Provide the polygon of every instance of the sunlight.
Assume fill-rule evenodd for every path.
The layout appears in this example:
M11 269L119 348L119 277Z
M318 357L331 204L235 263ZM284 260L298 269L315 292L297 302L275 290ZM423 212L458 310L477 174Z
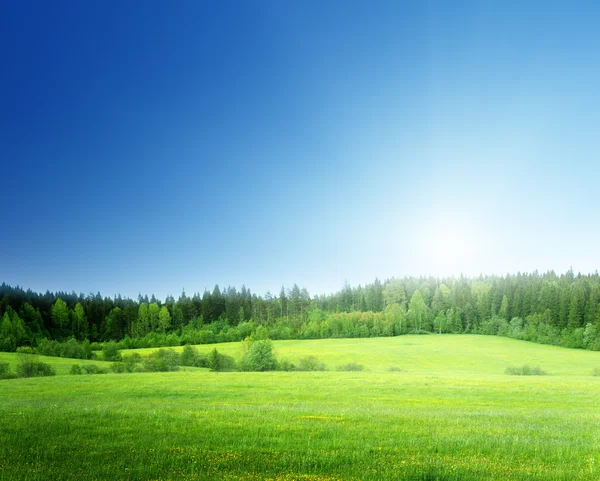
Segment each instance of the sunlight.
M477 266L479 262L480 248L479 236L470 222L460 219L446 217L446 218L435 221L426 227L424 235L423 248L423 256L430 268L431 274L441 276L458 275L462 273L476 273L478 270Z

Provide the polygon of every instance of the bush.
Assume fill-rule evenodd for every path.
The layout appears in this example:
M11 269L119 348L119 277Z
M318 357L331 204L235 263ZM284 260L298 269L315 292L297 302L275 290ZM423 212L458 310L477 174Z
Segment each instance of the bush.
M33 357L28 356L25 358L21 359L20 363L17 365L16 372L18 377L34 377L53 376L56 374L54 369L51 365L41 362L36 361Z
M11 379L16 377L16 375L15 374L10 372L9 363L5 362L1 362L3 363L0 363L0 379Z
M96 374L106 374L107 372L106 370L101 368L94 364L86 364L81 366L83 371L87 374L91 375Z
M179 367L180 357L178 353L172 349L160 349L152 353L145 359L143 363L146 370L152 372L163 372L178 371Z
M520 367L510 366L505 369L505 374L510 375L519 375L523 376L540 375L548 375L545 371L539 367L535 366L530 366L526 364Z
M268 340L258 340L256 341L251 341L248 348L241 361L241 369L244 371L271 371L276 369L277 363L276 359L272 351L272 343Z
M77 364L73 364L70 370L70 374L73 375L79 375L83 374L83 372L81 366Z
M27 346L21 346L23 347L19 347L16 349L16 353L19 354L31 355L35 354L34 350L31 347Z
M199 345L200 344L209 344L214 343L216 342L215 333L207 329L202 329L204 330L199 331L197 337Z
M147 370L143 365L141 356L136 353L130 356L124 357L122 361L111 364L110 369L115 373L132 373L147 372Z
M142 358L138 353L134 353L130 355L123 357L121 362L116 362L111 365L111 370L116 373L145 372L145 368L142 365Z
M113 373L122 374L120 373L132 372L127 369L125 363L121 362L111 363L110 369L111 369Z
M400 368L396 366L389 366L387 369L388 372L401 372L404 371Z
M255 341L262 340L267 340L270 338L268 329L263 326L259 326L250 337L251 339Z
M207 367L212 371L231 371L235 370L236 366L235 361L232 357L224 354L219 353L215 347L209 354L207 358Z
M53 340L43 339L38 342L35 352L42 355L60 357L83 359L91 359L93 355L90 342L87 339L80 343L73 338L63 343Z
M179 364L182 366L201 367L206 367L207 363L206 356L198 353L197 349L192 346L188 344L184 346L183 350L180 356Z
M364 366L355 362L349 362L351 363L344 364L337 367L337 371L347 371L349 372L362 371L364 370Z
M121 354L117 344L115 341L110 341L105 343L102 349L103 355L105 361L121 361Z
M282 371L294 371L296 370L296 366L288 360L284 359L280 361L279 360L277 366L277 370Z
M326 371L327 369L326 365L320 361L317 357L313 356L310 356L300 359L297 369L299 371Z
M522 318L514 317L510 322L507 334L509 338L510 337L516 339L523 339L523 326L524 322Z
M600 368L595 368L592 372L592 376L600 376Z

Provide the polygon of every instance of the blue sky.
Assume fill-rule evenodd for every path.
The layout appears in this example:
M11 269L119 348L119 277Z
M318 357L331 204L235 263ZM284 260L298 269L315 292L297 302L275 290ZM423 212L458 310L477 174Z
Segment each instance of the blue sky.
M497 273L555 269L594 272L599 266L600 104L600 8L593 2L249 2L83 2L50 2L15 2L0 6L0 49L4 63L0 80L0 156L3 180L0 195L4 211L0 241L0 281L40 291L59 290L137 296L138 292L165 295L243 284L260 294L297 283L314 294L338 290L346 280L354 285L392 276Z

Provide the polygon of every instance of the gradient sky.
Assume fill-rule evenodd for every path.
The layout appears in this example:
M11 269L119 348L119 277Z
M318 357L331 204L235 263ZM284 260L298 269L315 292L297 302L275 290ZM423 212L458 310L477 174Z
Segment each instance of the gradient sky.
M600 264L600 8L598 2L408 2L318 1L62 2L3 2L0 8L0 142L2 222L0 240L0 281L44 292L48 289L136 297L139 292L163 296L241 284L260 294L297 283L316 294L392 276L470 274L544 270L594 272Z

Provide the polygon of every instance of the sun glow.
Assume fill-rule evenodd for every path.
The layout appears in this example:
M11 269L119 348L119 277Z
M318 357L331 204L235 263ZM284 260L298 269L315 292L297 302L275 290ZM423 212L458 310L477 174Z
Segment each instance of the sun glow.
M481 270L480 261L480 248L481 244L478 233L473 227L472 223L464 220L459 221L454 218L445 218L425 226L422 246L423 250L422 254L431 274L441 276L458 275L462 273L476 275Z

